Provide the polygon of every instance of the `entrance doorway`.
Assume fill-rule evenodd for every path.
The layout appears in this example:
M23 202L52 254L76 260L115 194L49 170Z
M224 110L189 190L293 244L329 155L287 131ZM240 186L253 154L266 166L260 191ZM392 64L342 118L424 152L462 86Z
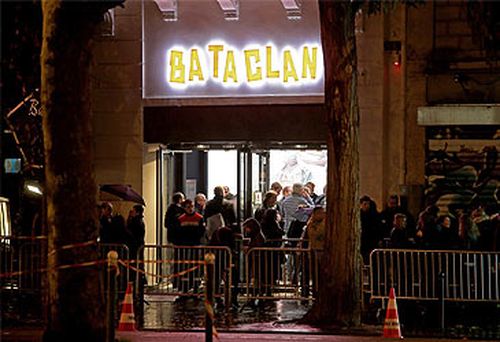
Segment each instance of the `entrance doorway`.
M193 199L197 193L204 193L209 200L213 197L213 187L220 185L228 187L235 207L238 223L251 216L262 203L263 198L273 182L278 182L283 186L290 186L294 183L303 183L312 182L316 185L315 192L321 194L326 183L327 161L326 146L317 144L283 144L268 146L264 148L253 146L247 143L238 144L184 144L168 146L160 146L157 152L156 209L156 230L157 244L167 243L163 227L163 217L174 193L180 191L184 193L186 198Z

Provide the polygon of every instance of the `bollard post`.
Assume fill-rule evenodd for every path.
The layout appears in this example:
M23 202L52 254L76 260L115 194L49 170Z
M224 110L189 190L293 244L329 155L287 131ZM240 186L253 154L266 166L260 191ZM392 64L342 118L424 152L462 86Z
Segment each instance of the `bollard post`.
M444 334L445 332L445 299L444 301L445 293L445 279L446 275L444 271L439 272L440 288L439 294L440 306L440 325L441 333Z
M207 253L205 256L205 299L206 317L205 342L213 342L213 328L214 310L213 306L214 302L214 269L215 255L211 253Z
M116 280L118 268L118 253L115 251L109 251L107 255L108 264L107 273L107 297L106 316L107 320L106 331L106 342L115 342L115 315L116 293Z

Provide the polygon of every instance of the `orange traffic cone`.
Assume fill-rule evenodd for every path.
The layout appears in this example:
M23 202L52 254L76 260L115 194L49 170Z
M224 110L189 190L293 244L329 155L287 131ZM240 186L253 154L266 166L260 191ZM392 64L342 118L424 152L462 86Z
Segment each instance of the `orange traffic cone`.
M118 331L135 331L135 321L133 305L132 282L129 282L126 291L124 301L123 301L121 314L118 329Z
M395 291L393 287L390 290L389 300L384 324L383 333L383 338L395 338L402 339L401 331L400 326L398 315L397 306L395 295Z

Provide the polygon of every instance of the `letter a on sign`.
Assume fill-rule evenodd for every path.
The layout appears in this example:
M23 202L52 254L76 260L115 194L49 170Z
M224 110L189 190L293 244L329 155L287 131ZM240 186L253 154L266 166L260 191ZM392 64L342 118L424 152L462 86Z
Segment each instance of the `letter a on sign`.
M227 53L225 69L223 81L227 82L229 78L232 78L235 83L237 83L237 76L235 62L234 57L234 53L231 49Z
M284 53L284 82L287 83L289 78L291 77L296 81L298 81L298 78L294 64L291 53L289 50L285 50Z
M189 77L189 81L193 81L193 80L195 76L199 79L197 80L203 81L204 79L203 74L200 63L197 49L192 49L191 52L190 64Z

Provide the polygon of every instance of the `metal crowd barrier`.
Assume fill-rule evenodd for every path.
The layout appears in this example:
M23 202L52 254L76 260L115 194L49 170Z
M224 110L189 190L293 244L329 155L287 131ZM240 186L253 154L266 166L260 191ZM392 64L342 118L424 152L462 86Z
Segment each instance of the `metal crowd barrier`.
M320 251L301 248L285 247L264 247L262 248L252 248L247 252L245 260L246 296L253 299L290 299L311 300L316 296L318 280Z
M0 239L0 274L10 274L14 272L15 266L17 261L15 258L17 246L12 244L12 238L2 236ZM16 277L11 276L8 276L0 278L0 288L4 291L14 288L18 288Z
M395 287L396 293L399 299L430 300L443 299L449 301L479 301L500 302L500 252L484 252L440 250L409 250L387 249L377 249L371 252L370 259L371 298L386 298L391 287Z
M47 259L47 238L43 236L32 237L30 236L0 236L0 272L3 276L0 279L0 291L1 315L2 321L6 324L24 322L33 323L37 324L45 321L46 317L46 313L44 309L44 298L46 286L46 274L40 271L46 267Z
M46 266L47 244L47 239L45 236L35 237L21 236L17 237L7 236L0 236L0 274L9 274L7 276L0 278L0 283L2 290L14 290L26 292L33 292L40 291L42 284L42 272L38 271Z
M0 278L0 285L3 291L8 289L26 292L34 292L39 291L42 287L42 279L45 273L39 271L47 267L47 238L44 236L28 237L22 236L0 236L0 274L12 274L11 276L7 276ZM128 247L123 244L109 244L103 243L98 245L101 259L106 259L106 255L110 250L114 250L118 253L119 259L126 260L130 259ZM125 291L129 277L129 270L126 268L121 268L119 278L119 289Z
M138 259L143 260L143 270L146 277L146 283L144 287L144 295L196 296L201 298L204 294L204 266L203 268L204 257L206 253L213 253L215 256L215 280L214 295L217 297L224 297L226 301L230 301L231 289L234 285L232 281L233 263L232 252L228 247L210 246L185 246L163 245L146 245L138 250ZM139 276L136 281L140 281Z
M37 324L45 322L46 318L45 306L47 291L47 264L48 248L46 236L0 236L0 275L0 308L2 321L6 324L33 323ZM99 244L100 258L106 260L108 251L113 250L117 251L120 259L125 260L129 259L129 252L127 246L122 244ZM118 293L124 293L130 276L128 268L120 266L117 282ZM103 272L106 272L106 267L103 267Z
M235 252L226 247L203 246L146 245L139 249L138 256L146 281L143 291L143 295L194 296L202 297L204 288L203 277L203 268L198 262L203 261L204 255L208 252L215 253L215 274L216 284L214 293L216 297L223 297L230 303L231 293L235 292L249 298L274 299L290 299L313 300L317 291L320 251L313 251L305 248L301 248L300 239L284 239L271 242L285 247L276 247L254 248L245 252L244 240ZM140 285L140 279L136 277L136 285Z
M249 238L245 238L236 240L236 258L238 259L233 262L238 265L240 272L239 271L240 287L245 289L247 282L247 278L246 265L247 261L246 254L250 240ZM303 245L308 240L297 238L286 238L282 239L272 239L266 240L266 245L263 247L278 249L286 247L287 248L304 248Z
M43 278L45 277L45 273L38 271L46 267L47 263L46 255L47 255L47 240L40 240L38 241L31 241L22 243L18 248L19 252L18 258L19 262L18 271L21 273L17 276L19 280L18 284L21 291L27 291L34 293L41 291Z

